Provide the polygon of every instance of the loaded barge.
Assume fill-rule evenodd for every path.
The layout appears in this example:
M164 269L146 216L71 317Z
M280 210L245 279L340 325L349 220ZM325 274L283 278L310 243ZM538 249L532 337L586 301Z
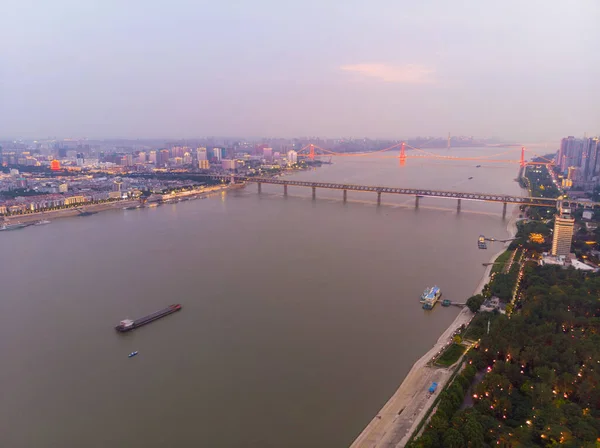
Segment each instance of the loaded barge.
M166 316L175 312L181 310L182 306L179 304L173 304L166 308L153 313L138 319L134 320L126 319L121 321L115 328L118 332L126 332L142 326Z

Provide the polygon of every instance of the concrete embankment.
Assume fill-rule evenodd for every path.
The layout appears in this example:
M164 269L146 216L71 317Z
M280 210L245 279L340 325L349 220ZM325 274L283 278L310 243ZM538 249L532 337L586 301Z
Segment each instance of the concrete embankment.
M350 448L399 448L404 447L419 423L425 416L440 390L444 388L452 375L452 368L445 368L428 365L430 360L442 350L450 342L455 331L463 325L468 325L474 315L465 307L428 352L415 363L400 386L376 416L368 424L352 444ZM507 225L507 231L512 239L516 233L516 222L520 210L515 206ZM486 270L484 275L473 294L479 294L489 279L492 268L491 264ZM428 394L428 389L432 382L438 382L438 391L435 395ZM492 262L505 250L510 243L506 243L501 251L494 255L489 262Z
M129 200L125 201L121 201L104 203L87 205L76 208L70 208L22 215L10 216L5 219L10 223L17 223L15 222L27 223L46 219L51 220L61 218L77 216L81 214L81 212L90 212L94 213L108 210L121 209L125 207L135 206L139 204L139 201L135 200Z

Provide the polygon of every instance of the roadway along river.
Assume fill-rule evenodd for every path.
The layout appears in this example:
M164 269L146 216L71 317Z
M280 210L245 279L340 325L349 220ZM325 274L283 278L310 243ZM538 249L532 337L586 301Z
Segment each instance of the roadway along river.
M422 199L419 211L401 205L414 203L414 198L383 196L384 207L375 207L376 194L350 193L344 206L340 191L317 191L318 201L310 201L310 189L290 188L288 199L281 198L283 187L265 186L259 197L254 186L205 199L142 210L105 212L92 216L56 220L50 225L0 233L0 385L0 447L192 447L344 447L349 445L396 389L415 360L428 350L459 311L438 307L431 312L422 311L418 299L425 286L438 284L446 297L462 301L472 293L485 269L481 266L499 247L478 251L476 241L479 234L505 238L507 222L501 219L502 204L463 203L463 213L455 213L456 201ZM334 164L290 177L300 179L518 194L517 166L466 162L409 161L401 169L395 159L366 157L334 159ZM126 335L112 329L124 317L136 318L179 301L184 310ZM474 155L483 150L453 150L453 154ZM504 158L518 159L518 148ZM139 356L128 360L127 354L138 349ZM485 155L503 151L487 148Z

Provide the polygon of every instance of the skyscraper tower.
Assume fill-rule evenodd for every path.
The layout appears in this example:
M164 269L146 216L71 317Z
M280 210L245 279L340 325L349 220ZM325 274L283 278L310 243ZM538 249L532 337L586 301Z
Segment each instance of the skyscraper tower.
M567 256L571 251L571 247L574 225L574 219L567 213L563 213L561 209L561 214L556 216L554 227L552 248L551 253L555 256Z
M447 149L450 149L451 145L451 135L449 131L448 135L447 144Z

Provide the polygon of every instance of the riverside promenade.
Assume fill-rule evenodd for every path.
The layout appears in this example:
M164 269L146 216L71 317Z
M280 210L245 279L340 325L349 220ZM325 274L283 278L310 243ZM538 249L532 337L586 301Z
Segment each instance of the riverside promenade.
M446 384L452 373L452 368L433 367L428 365L429 361L436 355L450 342L455 331L463 324L467 325L474 315L465 307L453 322L444 332L433 347L422 357L416 362L398 389L352 444L350 448L376 448L404 446L415 426L419 423L437 395L428 394L428 389L432 382L438 382L438 393Z
M351 445L350 448L400 448L404 447L439 393L446 385L453 372L453 367L439 367L428 365L430 360L440 352L452 339L454 332L462 325L468 325L474 315L468 308L464 307L453 322L443 333L432 348L415 363L400 386L379 412L368 424ZM520 211L516 206L507 225L507 230L511 239L517 234L516 222ZM481 280L473 295L481 293L485 284L489 281L492 265L487 268ZM428 389L432 382L438 382L436 394L429 394ZM493 262L499 255L505 251L509 243L507 242L498 253L494 254L490 261Z

